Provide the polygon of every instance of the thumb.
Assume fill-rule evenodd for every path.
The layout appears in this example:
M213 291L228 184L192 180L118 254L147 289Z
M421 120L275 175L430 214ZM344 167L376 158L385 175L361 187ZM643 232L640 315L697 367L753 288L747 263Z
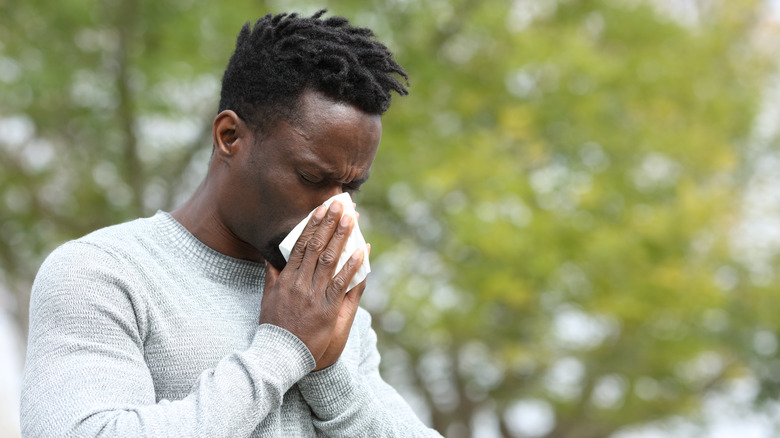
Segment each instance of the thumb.
M267 261L265 261L265 270L264 287L264 291L270 290L276 282L281 272L274 267Z

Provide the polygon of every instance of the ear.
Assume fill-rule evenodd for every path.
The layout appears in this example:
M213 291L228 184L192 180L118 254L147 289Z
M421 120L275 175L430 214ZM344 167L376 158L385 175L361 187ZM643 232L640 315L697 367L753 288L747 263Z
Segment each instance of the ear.
M214 155L225 158L234 156L236 152L236 142L247 133L247 127L234 111L230 110L224 110L217 115L214 121L213 128Z

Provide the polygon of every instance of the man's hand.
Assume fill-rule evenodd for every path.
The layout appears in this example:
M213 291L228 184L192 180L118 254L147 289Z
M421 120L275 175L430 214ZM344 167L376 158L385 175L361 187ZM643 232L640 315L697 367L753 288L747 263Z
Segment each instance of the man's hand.
M334 278L339 257L354 226L354 219L348 215L341 217L343 206L338 202L333 202L327 210L321 206L315 211L292 251L286 267L280 272L266 262L265 286L261 306L260 323L270 323L286 329L298 337L308 347L316 362L315 370L323 369L333 364L342 353L365 286L365 280L346 294L346 288L362 263L364 255L362 250L356 251Z

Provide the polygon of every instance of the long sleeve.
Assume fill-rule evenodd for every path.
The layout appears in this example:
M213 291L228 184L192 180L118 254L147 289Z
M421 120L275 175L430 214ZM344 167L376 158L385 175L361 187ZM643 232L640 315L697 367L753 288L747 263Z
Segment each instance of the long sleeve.
M441 437L436 431L428 428L421 422L401 396L381 378L379 371L380 356L376 346L376 334L370 326L370 317L367 312L361 310L352 329L358 336L351 336L350 343L355 337L360 344L360 356L358 364L343 356L333 365L323 370L310 373L298 382L298 387L315 415L313 421L319 436L334 437Z
M148 364L150 353L145 350L147 340L160 334L148 330L152 311L143 297L136 293L140 280L122 275L127 269L112 256L85 244L69 244L66 250L59 249L42 265L33 288L28 350L21 405L21 422L24 436L35 437L89 436L248 437L269 413L280 408L286 391L314 367L314 360L305 345L296 337L283 329L269 325L257 326L246 349L228 354L209 369L201 370L189 394L178 400L160 400ZM202 342L197 339L182 339L180 351L169 352L169 356L200 354L191 342Z
M245 437L258 438L331 436L336 437L439 436L421 423L401 397L379 376L379 356L369 314L360 308L342 357L330 368L311 374L316 362L305 345L291 333L274 325L258 325L265 269L262 264L231 258L204 245L166 213L160 212L153 217L106 228L57 248L46 260L36 276L31 299L27 360L22 384L21 423L24 437Z

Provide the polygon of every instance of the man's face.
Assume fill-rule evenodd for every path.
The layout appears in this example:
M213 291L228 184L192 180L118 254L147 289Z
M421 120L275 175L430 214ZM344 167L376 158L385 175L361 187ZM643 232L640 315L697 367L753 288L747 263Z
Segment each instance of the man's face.
M255 134L252 146L230 169L231 180L230 199L226 204L224 221L238 238L254 247L267 261L280 270L287 264L277 247L287 234L312 210L329 198L345 191L353 193L367 180L381 138L381 119L379 115L368 114L348 104L335 102L317 92L308 92L301 97L302 112L301 123L294 126L283 121L261 137Z

